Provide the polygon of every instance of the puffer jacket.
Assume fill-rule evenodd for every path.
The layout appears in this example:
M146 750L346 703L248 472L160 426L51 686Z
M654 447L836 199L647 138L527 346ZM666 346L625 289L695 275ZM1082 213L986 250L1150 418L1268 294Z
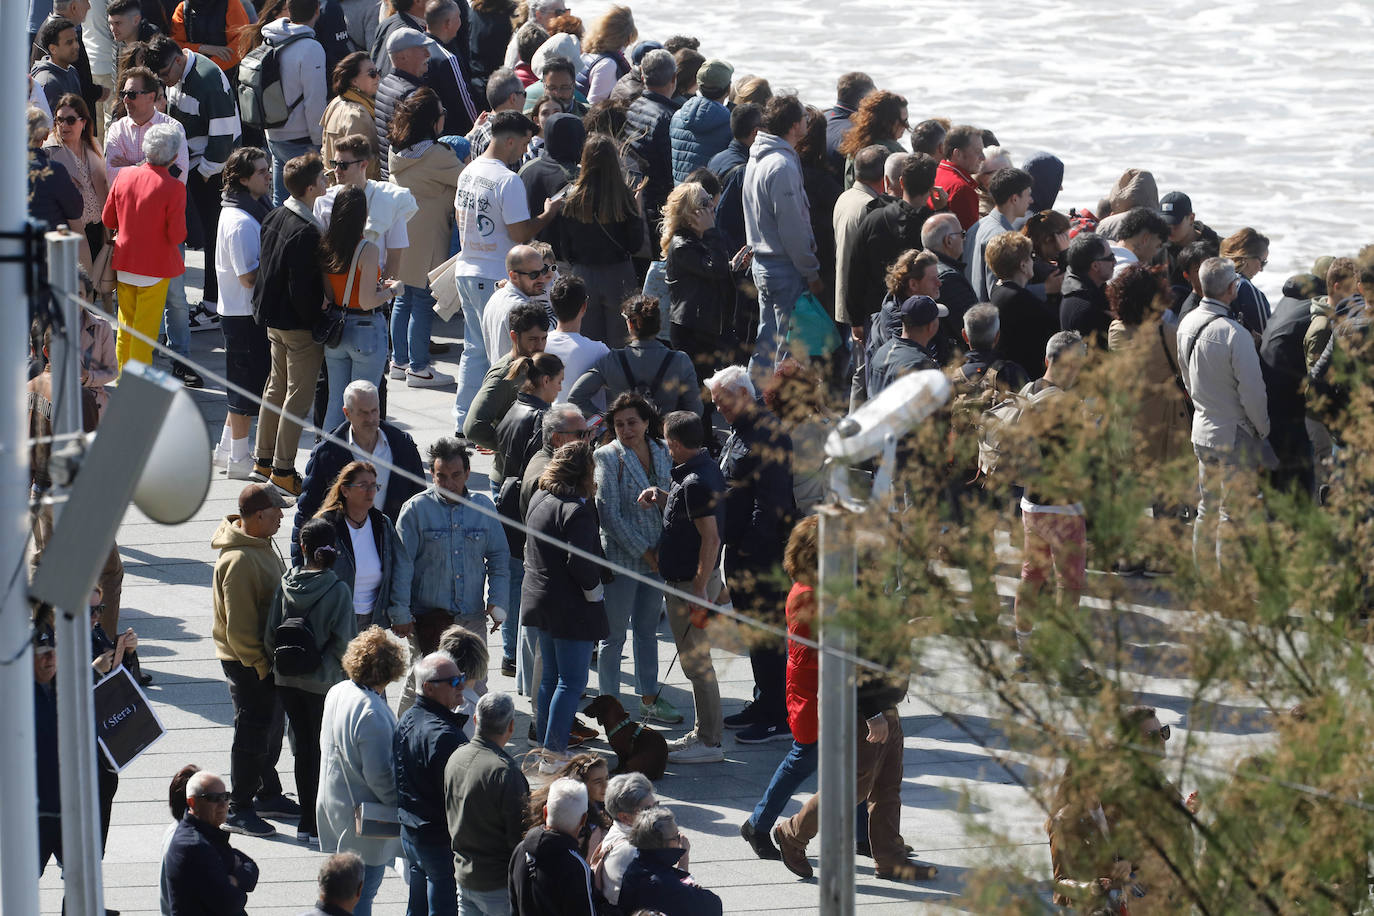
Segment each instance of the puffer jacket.
M374 104L374 118L376 133L376 150L380 173L380 178L384 180L389 177L389 158L390 144L389 133L396 107L405 99L423 85L421 80L406 72L395 70L384 77L379 83Z
M630 107L627 113L627 131L633 139L630 146L645 162L647 182L644 197L646 210L656 212L662 207L673 187L672 149L670 137L670 121L681 104L677 101L647 90Z
M687 100L670 119L670 133L673 181L681 184L694 169L706 166L710 159L725 149L732 139L729 110L721 103L698 95Z
M432 143L420 150L420 144L403 151L391 150L388 160L388 168L392 182L410 191L420 209L407 222L407 233L411 244L402 252L398 277L409 286L425 288L428 284L428 273L448 258L450 240L455 218L453 203L459 176L463 167L450 147L441 143Z

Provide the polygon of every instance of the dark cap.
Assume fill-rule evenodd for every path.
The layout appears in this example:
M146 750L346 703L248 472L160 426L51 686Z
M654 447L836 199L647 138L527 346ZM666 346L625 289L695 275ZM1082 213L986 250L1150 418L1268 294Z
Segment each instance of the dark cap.
M1160 212L1165 222L1171 226L1175 226L1194 213L1190 198L1182 192L1174 191L1165 195L1160 202Z
M937 319L948 316L948 309L931 298L922 294L908 298L898 307L898 314L903 323L915 326L924 326Z
M40 654L46 652L51 652L55 650L55 638L53 630L51 628L44 626L34 632L32 639L32 643L36 654Z
M272 484L265 484L253 483L248 485L241 491L238 502L240 517L247 517L268 508L274 507L284 509L294 505L294 501L285 497Z

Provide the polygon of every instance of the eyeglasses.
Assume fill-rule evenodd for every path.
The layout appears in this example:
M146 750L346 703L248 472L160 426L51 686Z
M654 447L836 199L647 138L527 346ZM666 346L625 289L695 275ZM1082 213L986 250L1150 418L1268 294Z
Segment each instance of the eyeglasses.
M73 126L83 119L73 115L71 116L58 116L54 118L54 122L68 126Z
M330 167L337 171L345 170L351 166L364 163L367 160L330 160Z
M91 615L102 614L106 608L106 604L100 603L101 604L90 605L89 610Z
M518 275L524 276L532 280L551 274L554 268L546 264L538 270L529 271L513 270L511 272Z
M462 674L450 677L440 677L428 679L425 683L445 683L456 689L462 686L466 680Z
M222 804L227 803L230 799L231 793L227 791L213 793L202 793L194 797L215 804Z
M380 76L380 70L374 67L369 69L365 74L370 78L376 78Z
M363 483L345 484L344 487L351 489L359 489L369 493L374 493L380 490L380 486L376 482L372 483Z
M156 90L129 90L127 89L120 92L121 97L126 100L132 100L143 94L152 94Z
M1146 737L1157 737L1162 741L1167 742L1171 735L1171 727L1168 725L1161 725L1159 729L1147 733Z
M1103 257L1095 258L1093 262L1115 262L1117 259L1115 255L1110 253Z

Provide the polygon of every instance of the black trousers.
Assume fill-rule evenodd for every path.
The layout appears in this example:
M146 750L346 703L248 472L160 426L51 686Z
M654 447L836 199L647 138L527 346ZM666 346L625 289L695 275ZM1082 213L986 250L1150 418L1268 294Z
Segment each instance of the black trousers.
M298 800L302 810L297 831L317 834L315 804L317 799L320 767L320 736L326 695L286 686L279 686L276 691L289 721L295 758L295 774Z
M749 653L755 688L754 707L756 723L787 725L786 700L786 647L784 641L769 634L757 633ZM772 566L736 565L726 559L726 579L734 607L747 615L784 627L786 594L782 589L782 571L779 563Z
M203 290L205 303L218 303L218 284L216 270L216 239L221 197L221 176L217 174L209 179L203 176L198 169L193 168L188 176L187 185L188 206L187 211L189 247L201 247L204 252L204 271Z
M1315 491L1315 459L1313 445L1307 432L1305 418L1301 416L1290 418L1271 417L1270 445L1274 448L1279 463L1278 467L1269 475L1275 488L1281 490L1294 489L1311 497Z
M281 795L282 787L276 769L283 739L284 715L272 677L260 679L255 670L236 661L220 661L228 680L231 699L234 709L234 731L230 760L231 810L251 809L255 795L267 798Z

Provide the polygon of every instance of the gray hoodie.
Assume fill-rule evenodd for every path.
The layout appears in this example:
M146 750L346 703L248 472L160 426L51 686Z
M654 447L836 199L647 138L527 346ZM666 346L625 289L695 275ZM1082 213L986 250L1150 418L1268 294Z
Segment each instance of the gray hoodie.
M815 244L799 158L790 144L780 137L760 131L750 150L750 160L745 169L743 194L746 238L756 257L788 259L807 283L819 277L820 264L815 251Z
M264 39L280 45L290 38L298 38L279 54L282 91L287 104L295 105L283 127L266 130L268 138L275 141L308 139L317 150L322 144L322 119L328 99L327 75L325 69L325 53L312 28L282 18L266 24L262 31Z

